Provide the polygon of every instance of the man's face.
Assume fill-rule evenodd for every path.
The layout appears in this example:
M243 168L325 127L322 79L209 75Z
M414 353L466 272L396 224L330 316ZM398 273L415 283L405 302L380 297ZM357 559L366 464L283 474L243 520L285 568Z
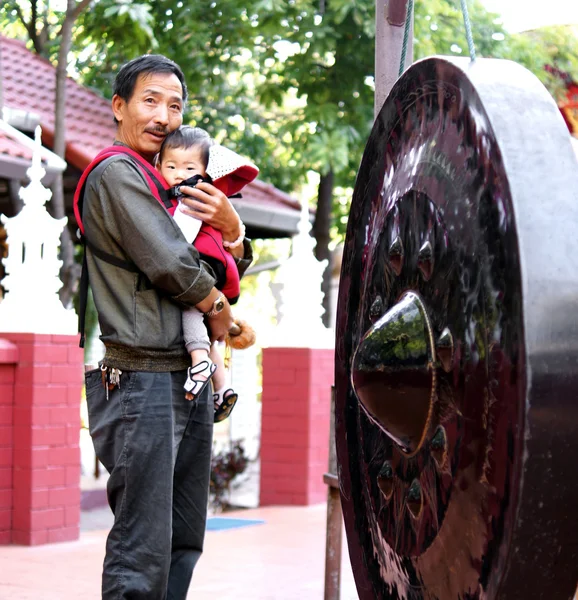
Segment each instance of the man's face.
M183 94L181 83L175 74L169 73L149 73L138 76L132 96L127 103L116 94L112 101L113 112L118 122L117 140L125 144L151 162L160 149L162 143L167 134L176 129L182 124Z

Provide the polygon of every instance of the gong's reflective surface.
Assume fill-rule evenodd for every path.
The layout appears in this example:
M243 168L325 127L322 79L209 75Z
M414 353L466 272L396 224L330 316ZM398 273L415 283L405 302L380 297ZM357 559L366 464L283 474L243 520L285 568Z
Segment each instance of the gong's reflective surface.
M536 430L528 417L533 385L534 341L527 342L524 298L533 305L521 261L519 228L514 208L512 173L508 171L503 150L475 85L462 70L446 60L429 59L413 66L398 82L377 119L360 168L353 199L342 266L336 354L336 436L344 512L351 558L360 597L414 599L495 598L501 590L510 597L550 598L540 575L529 574L531 595L524 597L519 567L529 562L524 549L512 545L520 526L520 511L530 503L531 489L522 487L529 447L524 438ZM554 559L539 567L556 574L557 597L569 597L575 588L578 557L574 546L575 565L558 568ZM540 494L543 511L534 524L534 539L545 544L549 508ZM577 407L568 411L578 434ZM578 381L573 373L565 382L578 390Z
M432 327L422 302L415 293L409 292L393 307L374 324L361 340L354 355L352 366L352 386L357 397L370 416L407 456L417 452L427 435L436 394L435 353L432 336Z

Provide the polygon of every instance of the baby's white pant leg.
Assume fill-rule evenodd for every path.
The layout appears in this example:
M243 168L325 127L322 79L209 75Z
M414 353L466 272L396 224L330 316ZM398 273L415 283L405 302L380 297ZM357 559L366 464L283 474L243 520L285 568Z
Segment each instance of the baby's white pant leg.
M182 322L184 339L186 348L189 354L194 350L203 349L209 352L211 348L211 345L207 329L204 323L204 317L202 312L195 308L189 308L182 311Z

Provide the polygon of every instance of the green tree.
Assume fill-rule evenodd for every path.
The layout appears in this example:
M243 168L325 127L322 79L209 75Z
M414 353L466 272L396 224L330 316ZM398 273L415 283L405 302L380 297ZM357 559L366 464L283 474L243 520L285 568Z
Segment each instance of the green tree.
M459 0L428 0L424 2L416 2L415 7L414 38L414 60L434 55L468 56L468 50L463 16ZM498 14L487 11L479 0L467 2L472 27L472 31L477 55L483 57L493 57L502 45L506 35Z
M322 287L325 295L325 323L329 322L329 289L332 266L329 248L334 202L334 187L342 182L351 185L361 154L361 143L370 130L373 112L374 35L374 0L329 0L321 5L316 2L308 3L289 19L283 16L282 40L268 45L272 48L266 53L271 60L262 69L263 82L258 89L260 101L267 106L279 102L277 96L281 90L292 94L303 103L294 111L288 135L292 159L303 173L309 170L315 171L319 177L313 232L317 242L316 258L329 260ZM278 49L284 46L290 50L283 58Z

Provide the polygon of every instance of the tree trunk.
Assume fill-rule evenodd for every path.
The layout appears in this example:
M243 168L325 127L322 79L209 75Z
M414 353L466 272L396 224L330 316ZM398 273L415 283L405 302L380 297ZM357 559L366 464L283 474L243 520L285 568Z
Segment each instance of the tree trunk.
M91 0L85 0L78 4L73 0L68 0L66 15L60 33L61 39L58 56L58 62L56 70L55 117L54 124L54 139L53 150L60 158L65 159L66 144L65 127L66 87L68 57L72 42L72 34L73 26L80 12L89 4ZM60 293L60 297L65 307L69 307L80 275L80 269L74 260L74 247L68 225L63 231L61 238L61 258L63 263L60 275L63 283ZM52 206L55 219L66 216L62 173L58 173L52 185Z
M316 215L313 227L313 233L317 243L315 251L315 255L318 260L323 260L327 259L328 263L323 275L322 290L324 294L323 306L325 310L323 317L323 322L325 326L329 327L332 321L331 308L331 288L332 256L329 249L333 194L334 180L334 174L331 169L327 174L321 176L318 191L318 198Z

